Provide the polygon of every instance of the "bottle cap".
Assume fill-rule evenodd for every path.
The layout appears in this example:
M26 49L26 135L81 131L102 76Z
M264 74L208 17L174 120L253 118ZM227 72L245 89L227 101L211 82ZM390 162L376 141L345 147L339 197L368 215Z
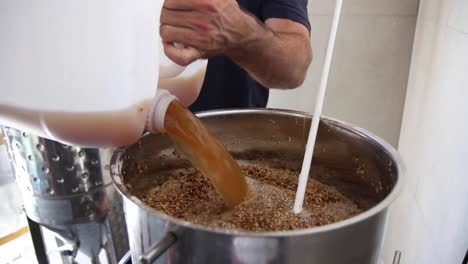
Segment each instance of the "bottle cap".
M167 109L169 105L173 100L177 100L177 97L176 97L166 90L162 89L158 89L152 105L148 113L146 124L146 130L150 132L165 132L164 123Z

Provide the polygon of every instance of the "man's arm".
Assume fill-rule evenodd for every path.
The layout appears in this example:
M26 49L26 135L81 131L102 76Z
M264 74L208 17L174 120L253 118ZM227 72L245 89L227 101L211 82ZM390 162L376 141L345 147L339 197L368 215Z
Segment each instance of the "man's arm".
M166 55L178 64L186 65L200 58L206 58L225 54L247 71L257 81L267 87L294 88L300 85L304 81L307 70L312 58L308 29L301 24L287 19L272 18L263 23L251 15L241 10L235 0L166 0L161 17L161 24L160 33L163 40ZM186 48L182 49L174 47L173 43L183 44Z

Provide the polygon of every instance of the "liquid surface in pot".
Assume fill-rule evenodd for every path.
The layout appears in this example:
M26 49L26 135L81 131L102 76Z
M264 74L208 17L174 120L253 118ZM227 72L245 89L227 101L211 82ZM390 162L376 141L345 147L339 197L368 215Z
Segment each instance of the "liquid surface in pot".
M228 207L211 183L210 179L195 169L191 162L174 151L174 145L166 134L147 135L136 144L127 149L121 159L122 164L120 176L125 186L124 191L162 213L197 224L224 229L247 230L256 232L292 230L324 225L343 220L361 213L373 207L385 198L392 189L394 183L396 167L387 154L377 148L367 144L357 135L332 122L322 122L306 193L305 210L302 214L296 215L292 211L298 175L301 167L308 128L307 118L296 116L246 112L241 114L229 113L225 115L203 116L203 122L221 141L240 167L246 177L247 182L246 199L233 207ZM223 177L224 171L218 169L219 177Z
M332 223L352 217L362 211L355 203L340 193L336 189L311 179L308 184L304 204L304 209L299 215L292 211L296 191L298 170L287 167L270 166L270 164L255 162L263 159L261 153L244 155L247 160L240 159L236 161L217 138L202 124L200 120L178 102L174 101L169 106L166 114L165 125L166 132L175 144L176 148L193 165L169 170L162 178L160 173L154 177L140 174L134 177L128 174L126 185L140 199L148 205L168 215L194 223L212 227L254 231L280 231L309 228Z
M220 141L210 132L206 128L197 117L181 104L177 101L173 101L169 106L166 114L165 123L165 128L168 134L174 142L178 150L180 151L189 159L193 166L202 172L204 176L208 177L211 183L222 198L228 207L232 207L242 202L246 195L247 191L247 187L244 175L238 165ZM205 185L211 185L208 181Z
M227 208L208 180L198 170L191 168L185 168L172 171L161 177L154 177L150 175L138 175L138 177L130 177L126 185L142 201L155 209L171 216L191 222L211 227L253 231L281 231L308 228L328 224L349 218L363 211L358 206L334 188L323 184L313 179L309 180L303 211L299 214L294 214L292 210L297 182L298 171L279 167L272 167L265 164L257 164L241 161L241 169L247 177L248 191L247 197L243 202L232 208ZM140 188L143 186L153 186L148 188Z

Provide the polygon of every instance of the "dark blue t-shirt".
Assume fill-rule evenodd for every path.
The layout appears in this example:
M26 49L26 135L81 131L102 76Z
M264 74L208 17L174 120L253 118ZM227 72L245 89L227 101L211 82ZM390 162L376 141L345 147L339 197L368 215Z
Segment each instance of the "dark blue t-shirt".
M194 112L217 109L256 107L266 107L268 99L269 93L268 89L255 81L247 72L227 57L223 56L208 59L207 71L199 97L189 108ZM262 21L272 18L283 18L298 22L304 25L310 30L310 25L308 20L307 7L308 0L238 0L240 7L244 10L252 14Z

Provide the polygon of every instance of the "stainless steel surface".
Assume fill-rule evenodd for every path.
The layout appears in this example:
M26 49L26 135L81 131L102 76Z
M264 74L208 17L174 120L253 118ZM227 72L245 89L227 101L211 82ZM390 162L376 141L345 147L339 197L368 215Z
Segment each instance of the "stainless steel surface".
M392 264L400 264L401 260L401 255L402 255L401 251L396 251L393 259Z
M83 149L66 145L60 143L35 136L10 128L4 128L11 158L19 186L23 194L26 212L31 219L41 224L54 226L75 223L97 219L104 216L105 212L100 209L105 201L112 192L112 188L106 188L112 184L109 175L105 173L105 163L109 161L109 154L106 150L90 149Z
M115 249L115 245L116 234L112 234L111 230L109 230L109 222L89 221L91 222L69 225L59 229L55 228L46 228L52 234L51 239L46 241L47 253L49 258L49 262L54 263L55 259L60 259L64 263L101 263L102 260L107 260L103 263L117 263L123 258L126 253L127 247L119 249Z
M177 239L176 235L171 232L168 232L163 239L156 244L147 252L140 256L140 263L143 264L150 264L154 262L158 258L177 241Z
M131 260L131 253L129 250L121 259L118 263L119 264L129 264Z
M121 197L118 194L110 176L110 159L113 149L87 149L62 144L57 142L32 135L15 129L3 127L11 161L15 172L17 182L22 194L25 211L29 218L55 232L60 236L65 237L67 242L75 251L79 251L87 255L92 259L103 249L107 252L110 263L116 263L128 250L128 241Z
M177 242L164 253L155 263L281 263L356 264L377 263L380 252L388 207L401 190L402 165L395 150L386 143L365 130L330 119L324 118L321 122L310 176L323 183L333 186L353 200L366 211L359 215L337 223L315 228L281 232L267 232L259 233L210 228L179 220L158 212L147 206L130 193L124 182L125 177L148 175L158 178L163 172L182 166L188 166L186 162L172 154L174 148L166 135L147 135L134 145L127 148L118 149L112 159L111 171L114 181L124 198L124 205L132 255L134 263L170 232L176 234ZM212 132L218 136L238 161L253 158L252 153L260 154L265 159L271 159L271 164L299 168L301 163L311 118L303 113L277 110L234 110L230 111L208 112L199 115Z

